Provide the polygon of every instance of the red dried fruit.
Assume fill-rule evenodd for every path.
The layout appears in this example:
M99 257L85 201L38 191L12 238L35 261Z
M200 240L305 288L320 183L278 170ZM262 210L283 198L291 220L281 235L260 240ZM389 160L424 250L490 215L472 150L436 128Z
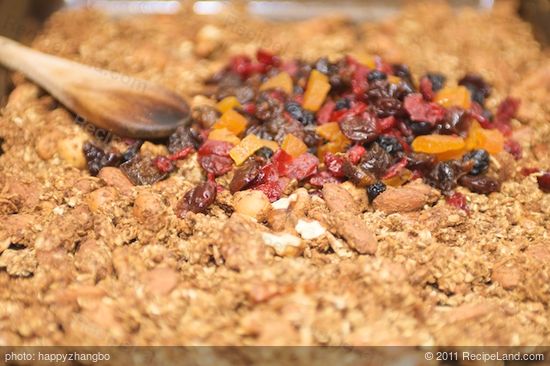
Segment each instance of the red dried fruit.
M286 168L286 172L285 176L292 179L302 180L316 173L318 168L319 162L317 157L309 153L305 153L298 157L293 159L290 164Z
M256 54L256 57L259 63L265 65L276 67L280 65L281 63L281 59L268 51L263 49L259 49Z
M326 171L321 171L312 176L309 180L309 183L313 186L318 187L322 187L325 185L323 184L332 183L338 183L341 181L340 180L333 176L330 172Z
M413 121L426 122L434 124L444 119L446 115L446 109L438 104L437 103L427 102L424 100L422 95L418 93L414 93L407 96L404 101L404 109L408 112L410 116Z
M277 174L284 176L286 173L286 169L288 165L292 162L292 156L284 151L285 150L280 149L273 155L272 159L272 163L274 167L276 170Z
M382 178L382 180L384 180L392 178L398 175L398 173L406 167L408 163L408 159L405 157L400 160L400 161L389 168L386 172Z
M245 79L251 75L255 72L255 68L252 61L248 56L244 55L239 55L233 57L230 63L230 70L237 74L243 79Z
M181 160L185 158L194 151L194 148L192 147L187 147L175 153L168 156L168 160L169 159L173 161L177 160Z
M521 169L521 174L524 176L528 176L532 174L540 172L540 169L538 168L526 167Z
M330 153L326 153L324 159L324 163L328 172L333 176L337 178L341 178L344 177L343 167L345 160L344 156L337 155Z
M387 131L396 126L397 122L397 120L394 116L390 116L385 118L379 119L377 121L377 132L381 134Z
M432 101L435 95L435 94L432 87L432 83L430 79L425 76L421 78L419 88L422 95L424 99L428 101Z
M365 154L366 150L363 146L359 145L355 145L348 150L346 154L347 157L350 162L355 165L358 164L361 159L361 157Z
M321 108L317 111L316 115L318 124L322 124L326 123L331 122L331 117L334 110L336 106L336 103L332 100L327 100Z
M462 194L458 192L456 192L446 197L446 202L450 205L469 213L469 209L467 203L466 197Z
M229 154L229 152L234 145L224 141L207 140L200 148L198 151L198 160L200 164L206 172L211 173L217 176L223 175L231 170L233 165L233 161Z
M546 172L539 176L537 178L538 184L540 189L544 192L546 193L550 193L550 172Z
M217 195L217 185L215 181L210 180L200 184L186 193L177 206L177 215L181 218L189 211L196 213L204 213L215 200Z
M505 141L504 146L504 150L511 154L515 159L516 160L520 160L522 157L522 148L520 144L515 140L511 139L509 139Z
M173 171L174 170L174 166L171 160L168 158L164 156L159 156L154 159L153 158L153 163L158 170L163 173L169 173Z

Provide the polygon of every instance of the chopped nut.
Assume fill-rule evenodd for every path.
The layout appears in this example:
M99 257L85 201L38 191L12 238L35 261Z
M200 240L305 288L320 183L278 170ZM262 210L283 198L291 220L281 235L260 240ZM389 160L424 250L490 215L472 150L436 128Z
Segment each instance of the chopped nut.
M125 191L130 188L134 186L127 176L119 169L114 167L104 167L99 171L98 177L104 180L108 186L116 187L118 190Z
M296 256L300 254L303 249L302 242L300 238L293 235L287 233L277 234L266 233L262 233L262 237L266 245L274 248L276 253L280 256Z
M419 210L423 208L426 204L430 204L436 202L440 195L438 191L427 185L419 181L416 181L402 187L397 188L388 186L386 190L376 197L373 202L375 209L383 211L387 213L408 212Z
M262 192L257 190L249 190L245 191L236 192L234 196L234 203L235 211L239 213L253 218L258 221L262 221L266 218L268 213L271 208L269 200L266 195Z
M306 240L310 240L318 238L326 233L326 229L316 220L308 221L301 219L299 219L294 229L299 233L302 238Z

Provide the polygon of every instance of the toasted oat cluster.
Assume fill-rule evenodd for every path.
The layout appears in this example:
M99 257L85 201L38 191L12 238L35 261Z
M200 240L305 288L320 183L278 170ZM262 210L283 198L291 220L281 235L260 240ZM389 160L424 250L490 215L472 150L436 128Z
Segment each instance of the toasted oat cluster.
M176 15L143 15L116 19L92 10L68 10L54 14L32 43L38 50L159 83L187 98L192 107L190 122L164 141L137 141L114 136L77 117L19 74L12 75L15 87L0 115L0 284L0 337L5 345L122 345L212 344L217 345L541 345L550 342L549 304L550 298L550 201L549 186L550 154L550 66L547 52L534 40L529 27L517 17L512 3L504 2L487 14L464 9L456 13L441 1L405 8L399 16L379 23L356 24L340 17L276 23L251 17L236 8L215 16L194 15L189 8Z

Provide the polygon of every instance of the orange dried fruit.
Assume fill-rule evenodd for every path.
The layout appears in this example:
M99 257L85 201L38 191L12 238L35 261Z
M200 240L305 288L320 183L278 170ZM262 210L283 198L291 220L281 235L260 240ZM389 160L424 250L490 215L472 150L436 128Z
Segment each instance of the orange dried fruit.
M286 94L291 95L293 90L293 82L291 76L286 72L282 72L272 77L263 83L260 87L260 91L272 89L279 89L285 92Z
M315 112L319 109L325 100L328 93L331 87L327 76L317 70L312 70L309 77L305 93L304 94L303 105L304 109Z
M222 114L220 118L213 126L214 129L221 129L225 128L232 132L233 134L238 135L246 129L247 124L247 120L244 116L231 109Z
M416 138L412 143L412 147L415 152L418 152L434 154L439 154L451 151L462 150L465 146L465 142L463 138L457 136L441 135L424 135Z
M236 145L240 143L240 139L232 133L232 132L225 128L220 128L222 129L214 129L209 133L208 138L209 140L224 141L231 143L234 145Z
M274 151L278 149L278 146L275 142L262 139L256 136L257 135L250 134L240 141L240 143L234 147L229 151L229 154L236 164L236 165L240 165L256 152L258 150L264 147L269 148Z
M291 134L287 134L284 139L281 145L282 150L283 150L290 155L295 158L301 155L307 151L307 145L300 139Z
M466 139L466 150L483 149L490 153L494 155L499 153L503 151L505 141L504 137L500 131L496 129L484 129L477 121L473 121L469 129L468 133L468 137Z
M471 96L469 91L466 87L462 86L457 86L453 87L446 87L437 92L435 96L434 101L443 106L447 108L454 106L458 106L466 110L470 108L471 104Z
M216 107L222 114L230 110L241 106L240 102L238 100L235 96L228 96L216 104Z

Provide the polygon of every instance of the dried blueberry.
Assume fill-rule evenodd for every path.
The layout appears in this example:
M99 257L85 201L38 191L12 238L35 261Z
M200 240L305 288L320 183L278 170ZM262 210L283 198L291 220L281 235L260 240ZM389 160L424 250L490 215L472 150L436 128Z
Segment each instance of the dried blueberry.
M443 88L445 84L447 78L443 75L438 73L428 73L426 76L430 81L432 85L432 90L435 92Z
M370 202L371 202L379 195L385 191L387 187L386 186L383 182L379 181L367 187L367 194Z
M474 175L479 175L485 173L488 169L490 162L490 157L487 151L482 149L477 149L467 153L463 157L463 162L465 163L469 161L473 162L473 166L469 173L469 174Z
M377 142L385 151L391 155L393 155L399 152L403 152L403 147L401 144L395 137L386 135L383 135L378 137Z
M336 101L335 110L349 109L351 107L351 103L349 99L347 98L341 98Z
M302 124L306 126L315 123L315 117L313 113L302 108L301 104L294 102L287 102L285 105L285 109L290 115L294 119L298 121Z
M481 105L485 104L484 103L486 98L490 95L491 89L487 83L481 76L473 74L468 74L459 81L458 84L466 87L470 92L473 100Z
M378 80L386 80L387 78L387 74L381 71L377 70L373 70L368 73L367 78L368 81L371 82Z

